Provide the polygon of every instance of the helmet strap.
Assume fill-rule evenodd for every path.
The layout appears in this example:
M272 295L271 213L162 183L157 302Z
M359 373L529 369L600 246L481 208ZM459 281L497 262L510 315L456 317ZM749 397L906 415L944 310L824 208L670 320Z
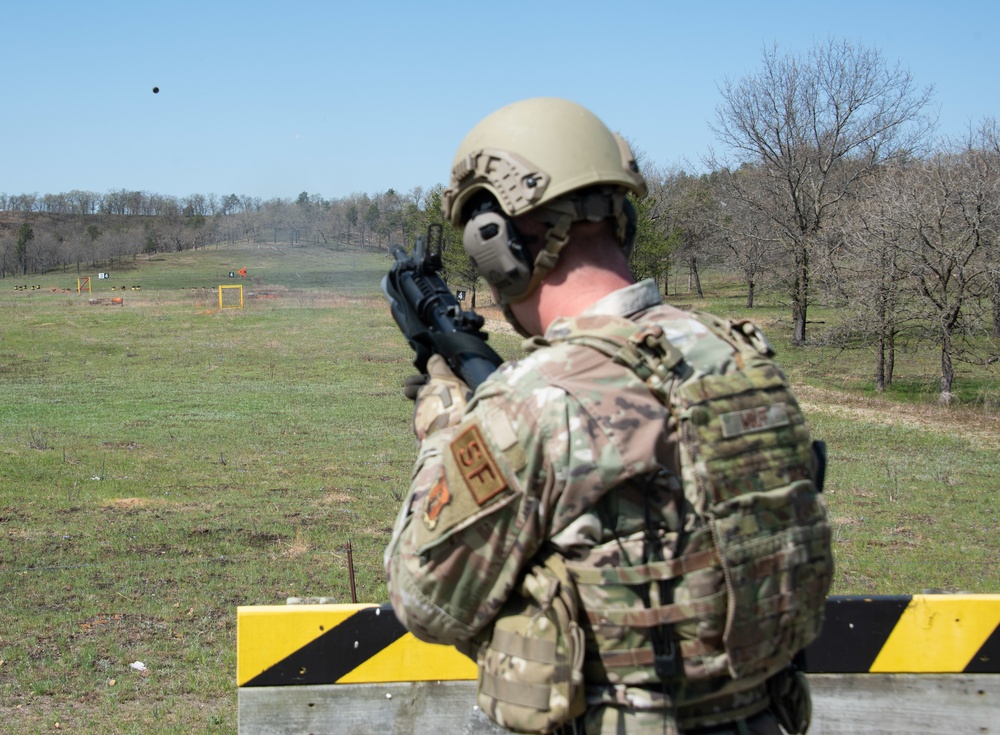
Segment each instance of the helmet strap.
M524 300L534 292L557 263L560 252L569 242L569 230L575 220L569 212L562 211L557 207L546 207L544 212L540 212L536 218L550 225L545 236L545 241L541 251L535 255L532 270L531 278L524 292L518 297L505 299L509 303L517 303Z
M615 220L615 236L627 257L630 252L634 238L635 226L634 209L628 204L626 191L622 188L604 186L576 192L559 198L529 213L529 217L549 226L542 249L534 258L531 278L525 291L517 297L505 299L510 303L516 303L527 298L555 266L562 250L569 243L569 230L574 223L583 221L598 222L609 218Z
M522 326L514 314L511 308L509 299L501 298L500 305L505 319L515 330L520 336L527 339L534 336Z
M505 319L524 338L533 336L520 324L509 306L526 300L538 288L544 279L555 267L561 252L569 242L569 230L575 222L597 222L614 218L616 239L627 257L631 251L635 235L635 210L627 199L627 192L619 187L602 187L561 197L529 213L530 217L548 226L543 247L534 257L530 280L524 291L516 297L500 295L500 303Z

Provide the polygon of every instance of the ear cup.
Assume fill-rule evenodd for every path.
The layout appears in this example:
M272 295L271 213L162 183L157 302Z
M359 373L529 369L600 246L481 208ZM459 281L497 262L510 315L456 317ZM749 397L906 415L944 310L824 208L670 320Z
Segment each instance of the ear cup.
M482 277L505 298L516 298L522 295L530 283L532 271L531 257L512 221L502 213L494 210L488 210L475 213L465 225L463 236L464 248Z

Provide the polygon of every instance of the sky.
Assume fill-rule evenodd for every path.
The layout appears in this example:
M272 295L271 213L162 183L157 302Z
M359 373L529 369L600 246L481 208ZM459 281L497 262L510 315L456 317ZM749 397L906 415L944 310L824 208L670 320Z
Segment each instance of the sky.
M188 1L37 0L7 3L1 15L0 192L12 195L129 189L181 198L194 193L294 199L302 192L329 199L394 190L401 193L446 183L453 154L466 133L491 111L522 98L556 95L581 103L633 143L646 162L667 169L703 170L704 157L720 144L709 127L722 100L720 86L760 70L764 48L799 54L831 38L879 49L888 64L908 69L919 88L934 87L931 107L941 135L958 136L987 117L1000 119L1000 4L991 0L824 2L617 0L382 1L378 0Z

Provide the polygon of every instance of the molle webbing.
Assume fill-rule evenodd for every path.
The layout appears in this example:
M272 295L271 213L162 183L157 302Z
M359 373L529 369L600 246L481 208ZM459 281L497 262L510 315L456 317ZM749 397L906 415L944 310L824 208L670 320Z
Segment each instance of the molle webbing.
M771 360L773 350L750 322L729 322L701 314L658 321L655 308L636 322L614 317L587 317L585 326L559 340L594 348L631 370L669 410L678 427L680 478L689 511L678 528L666 529L677 538L677 556L660 561L594 565L587 562L614 554L615 539L594 547L586 558L568 561L594 640L588 644L588 656L597 656L601 665L586 664L588 682L603 675L609 683L630 682L656 685L654 631L668 628L681 653L683 678L697 682L725 675L750 687L764 682L818 635L832 575L829 523L814 481L813 450L808 428L784 375ZM666 582L665 594L649 595ZM676 704L685 706L683 685ZM667 335L682 335L676 346Z
M714 548L704 551L661 562L651 562L643 565L624 567L580 568L571 566L573 570L573 576L577 584L615 584L636 585L675 578L696 570L718 565L718 557Z

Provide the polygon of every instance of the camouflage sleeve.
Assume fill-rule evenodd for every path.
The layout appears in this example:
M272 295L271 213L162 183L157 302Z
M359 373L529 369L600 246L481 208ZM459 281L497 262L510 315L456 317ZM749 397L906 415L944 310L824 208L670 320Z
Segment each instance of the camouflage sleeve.
M448 644L467 640L491 623L516 582L519 574L547 537L558 534L609 489L633 475L647 473L659 467L654 449L661 434L663 408L641 381L594 349L565 347L540 351L520 361L506 364L478 389L459 425L434 433L422 443L407 497L400 513L385 559L389 591L396 615L418 638Z
M543 451L548 433L531 420L522 421L522 432L515 431L512 410L523 418L528 406L520 406L505 384L486 382L480 388L459 425L435 433L422 443L408 492L384 558L391 601L398 619L420 639L452 644L468 640L492 621L512 588L521 569L540 546L545 532L541 500L551 492L553 474Z

